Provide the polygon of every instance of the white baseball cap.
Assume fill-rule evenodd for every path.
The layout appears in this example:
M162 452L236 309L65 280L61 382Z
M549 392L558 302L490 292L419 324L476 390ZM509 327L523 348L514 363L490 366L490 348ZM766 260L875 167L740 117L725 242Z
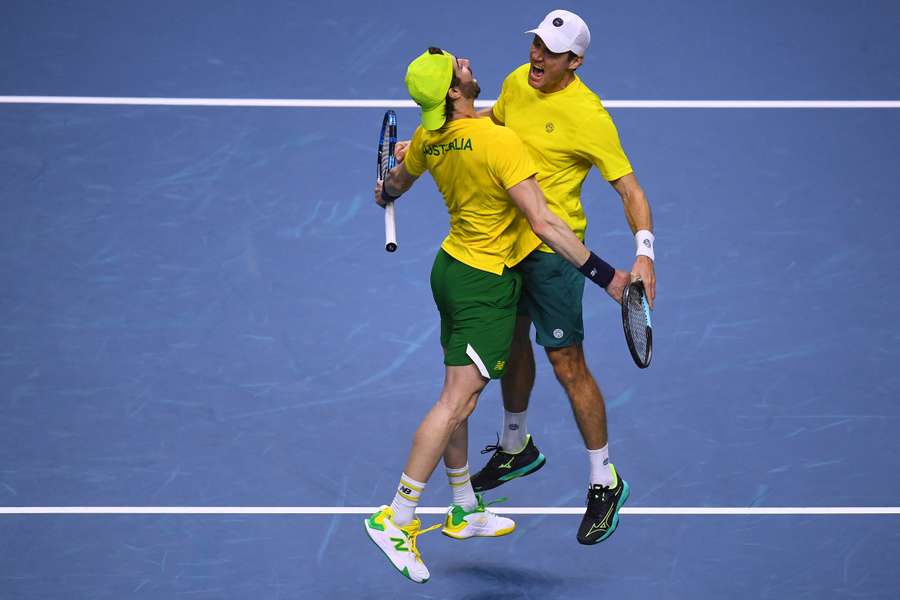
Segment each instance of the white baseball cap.
M548 14L537 28L524 32L538 35L549 50L555 53L561 53L571 51L580 57L584 55L590 43L590 32L586 24L578 15L566 10L554 10Z

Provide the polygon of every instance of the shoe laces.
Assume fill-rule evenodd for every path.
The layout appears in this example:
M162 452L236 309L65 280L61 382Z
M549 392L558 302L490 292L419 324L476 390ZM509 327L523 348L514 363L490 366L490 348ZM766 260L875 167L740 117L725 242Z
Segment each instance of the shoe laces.
M481 450L481 454L485 454L499 450L501 450L499 433L497 433L497 440L495 445L489 445L485 446L485 448Z
M591 487L590 494L593 499L601 501L605 501L606 497L606 494L612 491L611 488L604 486L596 485Z
M437 524L424 529L419 529L419 523L414 522L414 523L399 528L406 534L409 544L409 548L418 562L423 562L419 550L418 551L416 540L418 536L441 527L441 524Z
M508 501L508 497L501 497L486 503L484 501L483 494L476 494L477 506L474 512L485 512L487 508L493 505Z

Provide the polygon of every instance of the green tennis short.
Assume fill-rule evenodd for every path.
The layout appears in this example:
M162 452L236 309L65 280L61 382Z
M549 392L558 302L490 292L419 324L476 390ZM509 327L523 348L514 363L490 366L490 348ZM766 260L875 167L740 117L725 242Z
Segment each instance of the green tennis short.
M431 284L433 296L441 316L441 344L445 353L444 364L450 366L461 366L475 363L484 378L495 379L502 377L505 370L515 326L518 302L521 292L521 276L513 270L505 269L500 276L471 267L455 259L441 249L435 258L431 274Z
M524 287L518 307L518 314L529 315L535 326L537 343L547 348L560 348L580 344L584 338L582 299L585 279L583 275L563 258L554 253L541 252L536 250L516 266L515 270L522 275Z

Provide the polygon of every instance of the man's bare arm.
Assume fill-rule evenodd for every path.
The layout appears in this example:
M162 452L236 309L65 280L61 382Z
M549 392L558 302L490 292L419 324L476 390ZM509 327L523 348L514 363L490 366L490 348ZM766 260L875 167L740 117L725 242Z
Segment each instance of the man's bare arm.
M592 257L590 252L572 231L570 227L549 209L542 191L533 176L508 189L509 196L526 217L534 233L552 249L576 268L582 270ZM628 273L616 269L612 279L605 287L608 294L620 303L622 292L631 279Z
M417 178L409 173L406 168L404 163L401 162L391 169L387 174L385 182L377 181L375 189L375 200L378 205L384 207L386 202L382 195L382 190L392 197L398 197L407 191L415 182Z
M641 230L653 232L653 224L650 206L643 189L634 174L630 173L610 183L619 195L622 201L626 218L633 234ZM637 256L632 271L643 281L651 308L655 299L655 266L653 260L646 256Z

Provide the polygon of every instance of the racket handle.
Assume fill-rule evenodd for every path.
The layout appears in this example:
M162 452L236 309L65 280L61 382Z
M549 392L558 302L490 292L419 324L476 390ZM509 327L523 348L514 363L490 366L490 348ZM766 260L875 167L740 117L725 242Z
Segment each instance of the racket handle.
M394 202L388 202L385 207L385 250L388 252L395 252L397 248L395 214L395 209Z

